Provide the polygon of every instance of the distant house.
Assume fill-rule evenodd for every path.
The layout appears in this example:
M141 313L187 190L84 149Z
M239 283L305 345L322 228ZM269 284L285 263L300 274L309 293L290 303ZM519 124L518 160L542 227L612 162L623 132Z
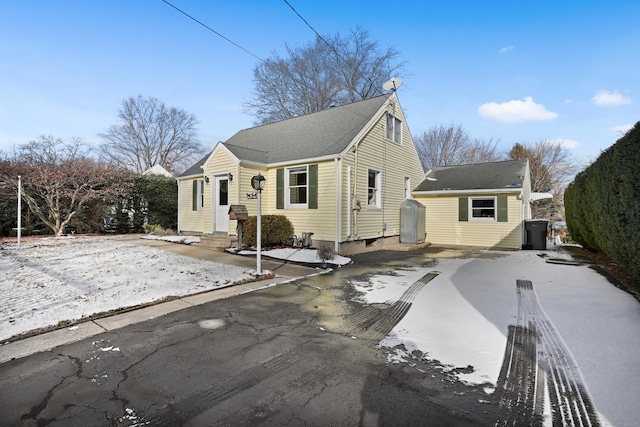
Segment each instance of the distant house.
M521 249L525 242L524 221L531 218L530 202L531 194L531 185L528 159L434 168L426 173L426 177L412 192L414 198L426 207L426 224L427 240L434 245L454 246L470 246L488 248Z
M285 214L294 226L295 234L312 233L313 245L328 241L341 255L361 251L366 245L381 241L398 242L400 230L400 205L406 199L411 198L411 190L424 179L424 173L396 93L389 94L275 123L239 131L227 141L218 143L210 153L178 177L179 197L178 229L182 233L236 234L236 222L228 218L229 205L245 204L250 215L256 215L257 205L250 182L253 175L262 174L267 180L262 196L262 214Z
M168 177L173 177L173 175L170 171L171 168L170 163L167 163L165 167L162 166L157 164L146 170L141 174L144 175L154 175Z

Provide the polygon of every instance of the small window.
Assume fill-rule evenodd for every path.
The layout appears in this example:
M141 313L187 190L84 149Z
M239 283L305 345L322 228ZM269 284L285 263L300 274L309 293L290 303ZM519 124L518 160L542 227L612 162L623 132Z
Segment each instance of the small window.
M379 171L369 170L368 173L368 206L372 207L381 208L381 192L380 177L381 175Z
M228 192L228 183L229 183L227 179L220 179L219 181L218 198L218 204L221 206L228 206L229 195Z
M473 221L495 221L496 217L496 200L493 196L488 198L469 198L470 202L471 218L469 218Z
M205 182L202 178L198 180L197 189L198 187L197 199L198 201L197 210L203 210L204 206L204 199L205 189L204 191Z
M405 199L411 199L411 182L410 177L405 177L404 180L404 185Z
M286 185L288 189L287 194L287 205L291 207L306 207L308 200L308 175L307 166L300 167L288 168L286 175L287 181Z
M402 121L390 113L387 113L387 119L386 138L398 144L402 143L401 137L402 133Z

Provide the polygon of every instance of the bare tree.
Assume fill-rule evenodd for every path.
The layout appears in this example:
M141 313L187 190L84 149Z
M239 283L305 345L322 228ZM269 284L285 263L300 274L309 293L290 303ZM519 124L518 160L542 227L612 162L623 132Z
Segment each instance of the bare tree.
M472 139L460 124L452 124L448 126L441 125L432 127L421 135L414 137L414 143L424 169L428 170L434 167L477 163L501 160L502 156L497 153L497 141L489 140Z
M332 37L318 37L312 42L297 48L285 46L287 55L284 59L276 53L254 68L254 86L252 98L244 102L245 111L256 118L256 124L266 124L323 110L335 106L373 97L383 93L382 85L393 74L402 70L403 64L395 62L400 53L391 47L383 51L377 42L370 41L367 31L357 26L346 38L338 34Z
M111 126L103 133L98 134L104 141L100 148L101 153L105 159L140 174L154 165L176 164L183 160L188 159L193 155L202 153L202 147L196 138L196 129L197 121L195 116L181 109L167 106L156 98L152 97L145 98L140 95L123 99L118 115L120 122Z
M569 150L559 142L542 140L536 143L516 143L508 153L509 159L518 159L525 158L529 159L532 192L550 192L554 198L533 202L532 207L532 215L536 218L564 217L564 204L563 199L564 191L576 172L576 164Z
M335 54L334 58L336 69L340 76L341 83L343 87L341 104L353 102L373 97L382 94L382 85L394 75L403 71L404 63L396 61L400 54L395 48L389 46L385 51L381 48L378 42L369 40L369 32L359 26L349 32L345 38L338 33L328 41Z
M8 186L17 192L17 177L21 176L23 199L33 213L58 236L62 235L70 220L88 203L95 200L113 200L129 191L132 180L132 173L114 165L97 162L89 158L81 139L75 138L67 142L57 138L42 135L38 140L19 146L13 157L2 161L0 165L0 185Z

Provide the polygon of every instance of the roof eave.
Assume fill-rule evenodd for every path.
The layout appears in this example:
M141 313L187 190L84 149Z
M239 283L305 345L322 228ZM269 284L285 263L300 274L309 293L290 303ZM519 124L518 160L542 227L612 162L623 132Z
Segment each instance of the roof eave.
M413 191L412 195L439 196L464 195L465 194L485 194L489 193L508 194L518 194L522 193L522 187L515 187L513 188L483 189L472 189L450 190L443 190L421 191Z
M200 178L204 177L204 170L202 174L195 174L184 176L182 176L176 177L176 180L183 180L187 179Z
M263 168L274 168L287 166L291 165L311 163L316 163L325 161L329 161L337 158L341 158L341 154L331 154L325 156L309 158L301 159L294 159L287 161L268 163L259 162L248 160L240 160L240 164L247 166L251 166Z

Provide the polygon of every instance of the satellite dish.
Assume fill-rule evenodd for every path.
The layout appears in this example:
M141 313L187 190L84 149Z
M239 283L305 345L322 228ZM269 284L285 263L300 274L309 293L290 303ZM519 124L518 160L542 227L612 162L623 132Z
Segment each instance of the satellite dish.
M401 86L402 82L402 78L396 77L394 77L389 80L382 85L383 89L389 91L394 91L394 92Z

